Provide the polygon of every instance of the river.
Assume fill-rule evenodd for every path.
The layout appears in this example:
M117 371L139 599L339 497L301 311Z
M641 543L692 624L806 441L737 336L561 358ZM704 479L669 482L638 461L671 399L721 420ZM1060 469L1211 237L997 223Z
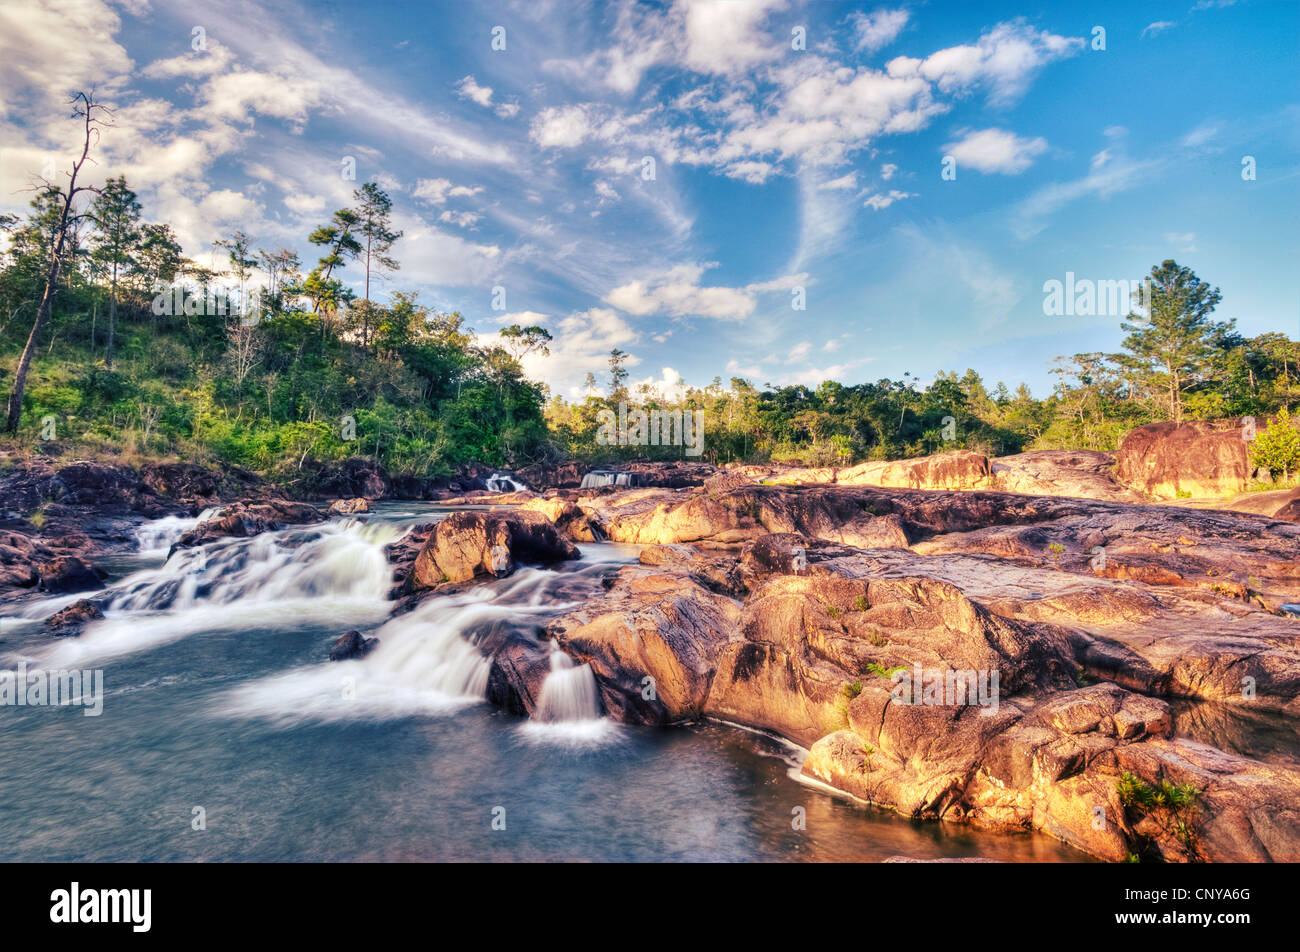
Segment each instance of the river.
M372 515L216 543L166 558L167 546L196 519L159 520L139 528L141 551L109 560L108 616L76 638L50 639L40 622L76 597L45 597L0 608L4 668L101 669L105 685L101 716L73 707L0 707L0 801L10 861L352 861L356 860L807 861L877 860L897 854L921 858L980 857L1016 861L1082 861L1086 856L1044 835L976 833L957 825L911 821L799 782L801 751L766 735L717 722L667 729L622 726L590 715L589 669L556 658L545 722L505 714L483 701L488 665L473 643L476 632L494 624L537 624L584 597L614 565L637 558L633 547L583 543L583 559L556 572L529 568L462 594L428 599L410 614L390 618L391 571L382 549L412 525L446 512L423 503L382 503ZM329 645L351 627L380 637L380 646L362 661L328 662Z

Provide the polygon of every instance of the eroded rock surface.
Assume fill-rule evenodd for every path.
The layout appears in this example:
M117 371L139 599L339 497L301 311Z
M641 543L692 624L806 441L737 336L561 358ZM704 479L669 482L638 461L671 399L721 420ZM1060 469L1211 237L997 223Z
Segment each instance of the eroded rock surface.
M611 569L605 583L539 632L498 630L478 643L492 659L490 698L521 714L535 711L552 644L593 669L606 714L629 723L661 724L709 716L768 730L809 748L804 773L847 793L911 816L957 820L994 830L1041 829L1096 856L1121 861L1132 854L1176 860L1300 860L1300 772L1290 759L1261 759L1211 746L1212 731L1192 725L1193 736L1175 736L1170 700L1195 697L1288 719L1300 715L1300 622L1280 606L1300 601L1300 526L1258 515L1157 505L969 490L942 492L832 485L759 485L746 473L710 477L703 487L567 492L528 503L530 517L596 526L608 539L644 545L638 563ZM1185 838L1171 817L1136 808L1120 796L1121 782L1182 784L1196 794ZM476 537L469 563L481 567L483 544ZM939 704L926 701L937 672ZM944 676L955 679L958 695L945 694Z

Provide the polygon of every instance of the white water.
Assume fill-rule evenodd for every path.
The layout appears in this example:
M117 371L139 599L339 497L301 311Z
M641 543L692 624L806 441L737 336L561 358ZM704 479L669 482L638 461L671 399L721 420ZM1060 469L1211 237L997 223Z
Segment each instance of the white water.
M104 605L105 619L88 625L77 639L63 639L41 652L40 662L47 665L81 664L147 649L208 630L291 630L315 623L344 630L378 624L393 607L386 594L393 581L383 546L399 538L405 530L384 522L363 523L349 520L265 533L252 538L225 539L197 548L179 550L160 567L137 572L92 595ZM22 610L20 618L39 622L84 594L40 601Z
M637 485L639 474L624 472L591 472L584 475L579 488L583 489L605 487L603 486L631 487Z
M553 641L550 656L551 670L544 681L537 709L534 715L536 720L546 723L600 719L601 709L594 673L588 664L576 665Z
M602 717L598 689L594 674L589 664L577 665L552 641L550 657L551 669L544 681L537 708L531 720L520 727L521 733L531 742L577 748L602 746L619 735L617 725L609 719Z
M515 621L575 606L551 601L546 591L555 578L554 573L526 566L506 579L452 595L428 599L411 612L393 618L367 635L379 638L379 645L363 659L307 665L282 674L247 683L227 694L217 713L232 717L260 717L282 725L311 721L398 719L416 713L446 713L484 700L491 663L465 635L476 627L503 620Z
M528 487L518 482L508 475L500 473L494 473L484 481L488 490L496 492L509 492L526 491Z
M165 555L185 532L220 514L222 510L218 507L209 507L196 517L168 516L141 524L135 531L138 552L143 555Z

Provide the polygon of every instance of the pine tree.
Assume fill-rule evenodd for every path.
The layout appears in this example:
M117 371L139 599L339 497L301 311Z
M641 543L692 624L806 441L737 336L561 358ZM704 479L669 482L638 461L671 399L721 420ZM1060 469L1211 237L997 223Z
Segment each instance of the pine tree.
M97 232L93 241L93 257L102 265L110 280L110 303L105 367L112 370L115 341L116 314L119 282L124 272L135 264L135 256L141 241L140 221L141 207L134 192L127 186L124 177L109 178L94 203L91 214L97 226Z
M1124 365L1133 372L1142 386L1152 392L1163 391L1170 419L1176 423L1182 423L1185 391L1208 378L1222 352L1219 342L1233 331L1234 322L1213 322L1210 317L1221 298L1220 291L1200 280L1190 268L1179 266L1171 259L1152 269L1150 276L1150 315L1131 314L1121 326L1128 334L1122 345L1130 354L1124 358Z

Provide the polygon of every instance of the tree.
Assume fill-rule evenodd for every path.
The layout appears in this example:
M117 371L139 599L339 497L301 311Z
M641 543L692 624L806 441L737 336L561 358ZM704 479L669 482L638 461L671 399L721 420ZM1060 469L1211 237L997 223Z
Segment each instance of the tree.
M14 374L14 381L7 408L6 431L12 433L17 431L21 415L23 395L32 358L37 347L42 329L50 314L56 293L62 258L72 220L80 216L73 210L80 192L97 192L93 187L76 184L83 165L88 161L91 145L98 140L99 127L109 122L95 116L97 110L112 116L105 107L93 101L93 94L78 92L69 103L73 107L72 118L80 118L84 125L83 153L72 164L66 189L45 180L39 189L58 204L59 218L45 271L43 292L31 330Z
M549 331L538 325L524 327L518 324L514 324L499 331L504 345L516 360L522 361L524 357L533 352L549 355L549 344L554 340Z
M109 178L93 203L91 215L97 226L93 255L106 271L110 281L108 333L105 368L111 371L113 364L119 279L126 270L135 264L135 255L141 241L140 223L141 209L134 192L127 186L124 177Z
M1171 421L1182 423L1185 391L1205 381L1214 369L1215 358L1223 354L1218 342L1233 331L1234 322L1213 322L1210 317L1221 298L1219 290L1200 280L1190 268L1179 266L1171 258L1152 268L1150 279L1150 314L1145 316L1133 313L1120 325L1128 334L1122 345L1129 353L1124 362L1135 374L1140 385L1153 392L1162 391Z
M370 283L372 274L398 270L401 265L388 254L392 246L401 236L402 232L392 230L390 226L392 203L388 195L374 182L368 182L354 192L354 197L358 203L355 212L357 219L356 230L361 237L362 249L360 256L364 263L365 271L362 346L368 346L370 323Z
M251 240L247 234L241 231L236 231L230 237L213 241L214 246L227 250L230 273L234 274L239 283L240 299L240 315L246 314L245 288L247 282L258 262L253 256L251 248ZM242 319L238 323L245 323Z
M301 290L311 301L313 314L319 314L323 308L328 311L334 310L349 297L344 291L341 282L333 277L334 270L344 266L349 259L355 259L363 250L354 233L360 220L354 211L345 208L335 212L330 223L319 227L308 238L310 243L326 248L326 252L304 281Z
M1257 433L1251 449L1251 461L1257 467L1269 470L1273 480L1280 471L1284 481L1289 481L1291 473L1300 468L1300 432L1286 407L1282 407L1268 427Z
M612 348L607 362L610 370L610 400L625 400L627 396L626 383L629 373L624 365L628 359L629 355L617 348Z

